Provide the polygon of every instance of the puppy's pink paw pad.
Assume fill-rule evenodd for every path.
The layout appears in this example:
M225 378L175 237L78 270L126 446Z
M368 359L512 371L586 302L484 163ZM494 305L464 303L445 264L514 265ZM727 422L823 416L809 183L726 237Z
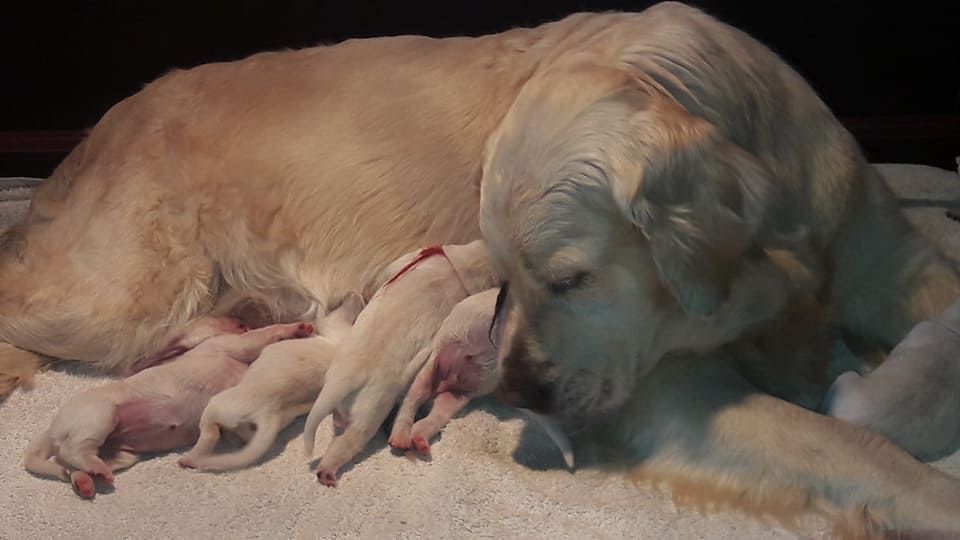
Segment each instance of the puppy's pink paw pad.
M429 455L431 450L429 444L423 437L418 435L412 438L412 444L416 449L418 453L425 455Z
M324 470L317 470L317 477L321 484L330 487L336 487L337 483L336 472Z
M96 492L94 481L86 475L75 477L72 483L75 490L80 497L88 499L93 498Z
M300 323L297 327L295 333L295 337L307 337L312 336L315 332L315 326L311 323Z

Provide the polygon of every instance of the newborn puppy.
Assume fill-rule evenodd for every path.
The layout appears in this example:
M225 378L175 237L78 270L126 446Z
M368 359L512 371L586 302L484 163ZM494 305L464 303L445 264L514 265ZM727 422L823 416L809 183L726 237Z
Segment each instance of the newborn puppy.
M392 266L401 269L376 292L335 354L324 385L306 421L304 436L307 453L312 456L317 427L322 420L333 412L335 422L345 428L343 433L335 436L319 464L317 476L324 485L335 486L338 470L355 456L374 435L428 357L430 340L451 309L463 298L495 286L495 282L482 240L467 244L428 248L398 259Z
M179 461L181 466L211 471L224 471L248 466L262 457L271 447L280 431L298 417L308 413L324 383L325 376L338 344L347 333L364 306L363 297L353 293L345 299L340 306L321 321L317 330L318 336L306 339L279 343L267 347L249 369L239 384L214 396L204 410L200 422L200 437L194 448ZM251 426L255 428L252 437L241 451L216 455L214 451L223 430L239 433Z
M242 333L240 325L234 325L235 334L225 334L207 338L180 356L164 364L146 369L131 377L82 392L69 399L55 416L50 428L32 441L26 452L25 467L30 472L71 482L82 497L91 498L96 493L92 477L99 477L108 484L113 484L113 472L130 466L137 461L139 453L172 450L197 441L200 416L210 397L237 383L248 366L267 345L281 340L310 336L314 331L313 325L305 323L270 326ZM55 456L56 462L48 460Z
M420 454L430 454L429 440L443 429L446 425L471 399L492 393L496 388L499 378L498 354L490 335L490 328L499 289L491 289L466 298L456 305L438 330L431 343L429 358L420 370L402 403L396 417L388 443L392 448L405 450L413 446ZM432 397L433 403L428 416L414 423L415 416L420 407Z
M463 300L453 308L432 340L429 358L420 370L398 411L388 443L392 448L405 450L413 446L422 456L430 453L429 440L443 429L450 420L472 399L490 394L496 389L500 375L498 352L491 335L494 312L500 289L496 288L473 295ZM525 409L520 409L543 429L560 450L568 467L573 469L574 459L571 442L554 421ZM431 397L433 402L428 416L414 423L416 412Z
M935 458L960 436L960 325L960 299L938 317L919 323L874 371L864 377L853 371L844 373L833 383L824 400L823 410L827 414L870 429L885 436L918 458Z

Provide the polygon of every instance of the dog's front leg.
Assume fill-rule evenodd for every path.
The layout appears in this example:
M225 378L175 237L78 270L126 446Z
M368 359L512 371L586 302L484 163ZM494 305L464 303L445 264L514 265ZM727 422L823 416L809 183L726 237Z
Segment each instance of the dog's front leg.
M727 493L726 501L764 507L779 497L802 501L801 506L842 512L868 526L874 524L886 529L960 532L960 482L915 459L883 437L838 420L826 417L757 391L734 369L732 360L719 352L709 355L666 358L656 370L642 381L632 400L617 418L592 428L592 450L598 440L618 449L639 477L645 475L662 480L676 479L702 493Z

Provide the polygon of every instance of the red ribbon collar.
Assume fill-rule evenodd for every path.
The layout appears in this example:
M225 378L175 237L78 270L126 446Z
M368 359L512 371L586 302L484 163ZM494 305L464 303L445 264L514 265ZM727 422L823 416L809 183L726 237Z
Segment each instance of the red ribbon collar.
M424 260L435 255L440 255L447 256L441 245L432 245L424 248L408 263L387 281L383 286L385 287L400 278L404 274Z

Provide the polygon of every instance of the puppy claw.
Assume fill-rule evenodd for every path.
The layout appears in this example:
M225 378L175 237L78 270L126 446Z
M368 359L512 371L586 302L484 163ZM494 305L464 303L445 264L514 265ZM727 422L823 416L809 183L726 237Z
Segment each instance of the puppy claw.
M187 457L183 457L178 460L179 467L186 469L195 469L196 466L192 459Z

